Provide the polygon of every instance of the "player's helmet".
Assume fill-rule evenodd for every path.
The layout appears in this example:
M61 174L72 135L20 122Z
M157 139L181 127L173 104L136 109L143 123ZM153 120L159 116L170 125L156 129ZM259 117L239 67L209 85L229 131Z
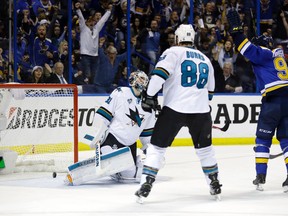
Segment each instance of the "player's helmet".
M129 82L130 86L135 87L137 91L142 92L146 87L148 85L149 79L145 72L141 71L142 70L138 70L136 71L131 73L129 77Z
M263 35L252 38L251 42L256 45L258 46L262 46L267 48L269 49L273 49L274 43L273 38L269 36L267 36L263 34Z
M187 42L194 43L195 32L192 26L193 25L187 24L181 24L177 29L175 32L175 44L179 44L181 42Z

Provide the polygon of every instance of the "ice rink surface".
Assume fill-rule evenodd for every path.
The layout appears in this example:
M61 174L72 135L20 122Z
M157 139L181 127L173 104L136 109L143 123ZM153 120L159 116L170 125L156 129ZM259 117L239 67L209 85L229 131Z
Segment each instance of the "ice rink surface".
M252 181L255 177L253 145L245 145L241 146L215 146L222 186L222 201L216 201L211 197L197 157L193 147L172 147L167 150L165 167L159 171L157 179L148 198L141 204L136 203L134 193L139 187L137 183L128 184L116 183L108 178L101 179L82 186L65 186L63 182L64 174L58 174L57 178L52 178L52 173L38 174L32 173L4 175L0 175L0 215L11 216L37 216L93 216L165 216L209 216L246 216L250 215L273 216L288 216L288 193L283 193L282 183L286 178L286 171L283 156L269 161L268 173L264 192L256 191ZM275 154L280 152L280 145L273 145L271 153Z

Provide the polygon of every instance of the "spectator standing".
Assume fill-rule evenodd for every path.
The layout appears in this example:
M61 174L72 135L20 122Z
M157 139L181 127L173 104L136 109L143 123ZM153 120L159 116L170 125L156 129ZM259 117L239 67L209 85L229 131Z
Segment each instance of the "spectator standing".
M127 2L126 0L122 0L119 6L115 7L115 10L113 16L113 23L117 25L115 27L114 25L115 33L115 39L114 44L118 51L120 46L121 41L126 40L127 38ZM132 18L134 15L133 11L131 9L130 12L130 19L133 20ZM132 6L132 1L130 3Z
M65 40L63 41L59 44L58 50L59 52L59 58L62 63L65 63L68 59L68 42Z
M206 25L200 25L196 33L194 43L195 41L194 45L197 46L195 47L199 49L201 46L201 41L209 36L208 33L209 33L208 26Z
M160 15L160 20L159 25L158 23L160 29L165 29L167 26L167 22L169 21L171 14L172 10L171 5L169 0L152 0L152 7L153 15L156 16L156 15Z
M65 40L63 41L59 44L58 50L59 54L59 61L61 61L63 63L64 67L64 76L67 81L69 77L68 70L69 67L68 62L69 64L68 59L68 42Z
M216 25L216 21L219 15L218 11L216 9L215 2L213 1L208 1L205 6L204 12L203 14L203 18L204 24L208 26L208 28L210 28Z
M150 59L150 62L149 73L153 70L160 51L160 33L158 29L158 23L156 20L152 20L150 24L150 28L144 28L139 35L139 43L142 44L142 52L146 54Z
M106 12L102 18L97 23L91 18L89 18L85 23L85 20L80 8L80 4L78 1L75 5L76 11L78 15L79 19L80 33L80 43L81 63L82 71L84 72L86 77L89 79L89 83L92 83L93 79L97 76L98 58L99 33L111 14L112 6L110 4Z
M119 55L117 55L117 50L113 45L109 45L106 50L106 55L103 48L99 48L99 73L96 74L94 81L95 87L95 91L98 93L111 93L114 89L113 85L112 85L119 66L121 62L125 61L127 56L127 53L123 53Z
M219 64L222 69L224 65L224 62L228 62L228 61L233 63L234 64L236 60L237 56L238 55L234 52L233 43L231 40L226 40L224 43L224 44L223 48L220 49L218 59Z
M170 31L169 33L165 33L165 32L161 34L160 45L161 50L161 54L167 49L171 47L175 44L175 36L174 31Z
M46 37L46 27L43 23L43 25L39 25L37 29L37 36L34 40L32 46L32 57L31 62L32 60L32 65L35 65L44 67L45 64L50 64L48 65L53 66L55 61L56 62L57 62L59 58L58 52L57 48L53 45L51 40L47 38ZM45 68L44 71L44 75L49 78L50 74Z
M288 0L284 0L279 12L278 13L276 19L276 26L274 30L273 31L273 37L275 41L275 43L281 43L281 42L286 40L288 35L287 30L288 29L284 26L286 25L285 22L287 23L288 13ZM285 29L285 31L282 30Z
M169 21L167 23L167 27L171 27L173 30L174 31L176 30L181 23L181 21L177 12L178 11L172 11L170 17Z
M72 49L75 54L79 55L80 58L80 43L78 38L77 37L77 33L75 27L74 30L73 28L71 32L72 42Z
M273 7L274 1L270 1L264 0L266 1L260 1L260 9L261 7L260 14L260 27L261 33L262 33L266 32L268 28L272 28L273 20Z
M202 38L201 40L201 44L199 48L199 52L200 51L204 54L211 60L212 60L212 47L210 45L210 39L208 38Z
M51 38L53 44L57 47L58 47L61 42L64 41L65 37L65 35L67 32L67 26L65 26L63 31L61 34L61 30L60 25L58 25L58 24L54 26L54 30Z
M116 73L115 78L113 82L113 85L116 89L116 87L127 86L128 86L128 82L127 69L126 62L123 62L119 65L117 75Z
M84 75L84 74L79 65L79 62L78 62L76 57L75 54L72 54L71 58L72 66L73 79L72 79L73 84L80 85L84 85L88 84L88 80Z

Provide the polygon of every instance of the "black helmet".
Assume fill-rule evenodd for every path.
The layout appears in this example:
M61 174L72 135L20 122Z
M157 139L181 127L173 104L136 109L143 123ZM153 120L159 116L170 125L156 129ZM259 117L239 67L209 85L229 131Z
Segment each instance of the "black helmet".
M273 38L269 36L264 35L266 34L261 34L263 35L252 38L251 42L256 45L258 46L262 46L267 48L269 49L273 49L274 43Z

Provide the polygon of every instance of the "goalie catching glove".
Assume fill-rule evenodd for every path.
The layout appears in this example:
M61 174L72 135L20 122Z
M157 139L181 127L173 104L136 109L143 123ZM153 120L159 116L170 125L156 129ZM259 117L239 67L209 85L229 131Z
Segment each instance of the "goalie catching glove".
M147 112L150 112L151 113L153 109L154 111L158 110L159 106L157 97L157 93L155 96L151 96L147 95L147 94L146 90L143 90L142 93L142 101L141 105L143 110Z
M243 28L241 22L238 12L234 10L230 10L227 15L227 19L229 23L229 30L230 34L238 33L242 33L243 32Z

